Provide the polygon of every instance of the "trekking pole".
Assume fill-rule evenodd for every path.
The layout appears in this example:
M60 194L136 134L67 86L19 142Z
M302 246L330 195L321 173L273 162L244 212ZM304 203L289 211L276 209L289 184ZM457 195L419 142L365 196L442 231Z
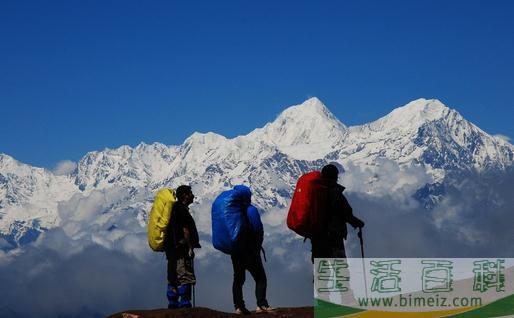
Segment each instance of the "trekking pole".
M192 288L193 304L193 308L196 307L195 304L195 289L196 281L193 285L192 283ZM191 260L193 269L194 271L194 256Z
M195 285L194 283L192 287L193 299L193 308L196 307L195 304Z
M363 240L362 233L362 229L360 226L357 234L359 238L360 243L361 255L363 272L364 282L365 294L366 298L368 298L367 285L366 272L364 256Z

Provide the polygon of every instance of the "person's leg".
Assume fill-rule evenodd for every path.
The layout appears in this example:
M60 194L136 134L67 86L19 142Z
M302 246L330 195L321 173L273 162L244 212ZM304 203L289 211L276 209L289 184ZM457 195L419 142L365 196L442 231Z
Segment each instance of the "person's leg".
M178 308L179 304L179 297L177 288L178 284L177 274L176 267L177 263L175 258L171 257L168 257L167 266L167 278L168 282L166 295L168 300L168 308L171 309Z
M178 293L180 297L179 308L190 308L192 307L191 300L191 291L192 285L190 284L180 284L178 288Z
M259 252L254 252L250 254L246 260L246 266L255 281L256 285L255 290L255 294L257 302L257 307L269 307L266 297L267 281L266 275Z
M194 273L193 260L189 257L185 251L181 252L180 257L177 261L177 273L179 285L178 287L178 291L180 298L179 307L183 308L187 308L192 307L191 301L191 297L192 285L196 283L196 278Z
M167 287L167 293L168 305L168 309L172 309L179 308L179 295L177 287L173 285L168 284Z
M331 253L330 257L333 258L346 258L344 243L342 241L341 243L331 247Z
M243 298L243 285L245 281L245 270L244 263L241 257L237 255L231 255L231 257L233 268L233 283L232 287L233 299L235 309L241 309L245 308L245 304Z
M327 247L327 255L321 257L328 258L346 258L345 248L344 241L344 237L341 235L336 235L334 234L329 236L324 245Z
M311 255L311 259L312 263L314 263L314 259L317 258L330 258L331 256L331 250L326 240L318 239L311 239L311 244L312 248L311 250L312 254Z

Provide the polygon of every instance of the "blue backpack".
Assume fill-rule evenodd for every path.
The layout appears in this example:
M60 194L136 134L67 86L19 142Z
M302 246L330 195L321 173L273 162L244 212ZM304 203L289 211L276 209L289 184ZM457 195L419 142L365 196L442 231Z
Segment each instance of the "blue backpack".
M244 243L244 235L246 231L253 231L260 232L261 241L262 243L263 229L258 210L250 204L251 200L251 192L249 188L243 185L236 185L233 189L222 192L215 200L212 205L211 213L212 221L212 243L215 248L227 254L233 254L245 248Z

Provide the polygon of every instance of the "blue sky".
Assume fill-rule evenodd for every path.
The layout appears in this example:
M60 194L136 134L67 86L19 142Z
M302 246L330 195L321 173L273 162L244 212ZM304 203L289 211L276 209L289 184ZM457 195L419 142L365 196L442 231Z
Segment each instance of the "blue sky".
M6 153L23 162L50 168L64 159L78 160L88 151L155 141L178 145L194 131L214 131L229 137L243 134L270 121L287 106L298 103L311 96L318 96L344 124L351 125L375 120L393 109L419 97L437 98L489 133L514 137L514 1L183 1L1 1L0 9L0 153Z

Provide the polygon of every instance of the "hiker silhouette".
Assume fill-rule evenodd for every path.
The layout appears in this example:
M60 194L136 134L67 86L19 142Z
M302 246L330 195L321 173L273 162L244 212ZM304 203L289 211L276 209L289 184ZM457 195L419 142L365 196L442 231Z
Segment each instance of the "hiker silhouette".
M312 250L311 260L314 261L314 258L345 258L346 254L344 244L348 233L346 224L348 223L355 228L362 228L365 224L362 220L353 215L353 210L343 193L345 187L337 183L338 180L339 170L334 164L328 164L321 169L321 176L325 184L328 188L326 207L324 222L320 226L320 230L315 233L311 238Z
M192 289L196 283L196 277L194 271L194 248L200 248L198 232L194 220L189 211L189 206L195 198L190 186L182 185L176 189L177 201L173 207L171 222L167 225L167 232L165 242L165 251L168 262L167 271L168 286L167 290L168 306L169 309L182 308L188 308L192 306L191 301L191 297Z
M235 311L238 314L247 315L252 314L246 307L243 297L243 288L246 278L246 270L250 273L255 281L255 293L257 304L256 313L271 312L275 310L269 305L266 297L267 283L267 278L260 254L264 235L263 227L258 210L251 203L251 190L245 185L236 185L233 189L222 192L214 201L211 209L212 223L212 234L213 246L224 253L230 255L233 268L233 279L232 292Z

